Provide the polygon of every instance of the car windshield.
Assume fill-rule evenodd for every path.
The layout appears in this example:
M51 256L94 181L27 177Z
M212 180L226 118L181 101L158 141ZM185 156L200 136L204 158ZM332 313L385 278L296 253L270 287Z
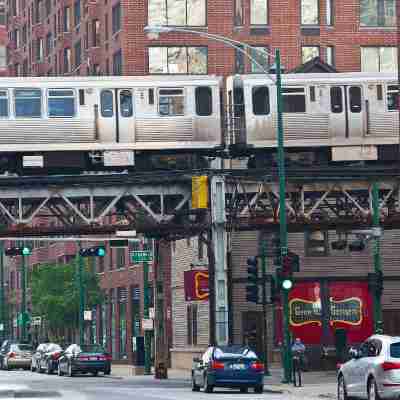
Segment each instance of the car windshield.
M257 355L251 350L247 347L241 346L222 346L224 347L219 347L215 349L214 356L216 359L227 358L234 358L238 357L252 359L257 359Z
M395 358L400 358L400 342L398 342L390 345L390 357Z
M104 349L101 346L97 345L83 345L79 347L81 351L81 352L88 353L104 353Z
M12 345L13 350L16 351L32 351L33 349L31 345L23 344L14 344L16 345Z

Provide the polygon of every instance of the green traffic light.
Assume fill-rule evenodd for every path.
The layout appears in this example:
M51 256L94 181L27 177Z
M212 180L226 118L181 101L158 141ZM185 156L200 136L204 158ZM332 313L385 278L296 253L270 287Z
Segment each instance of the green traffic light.
M288 279L284 279L286 280L283 280L282 285L283 289L288 290L290 290L292 288L293 284L294 283L290 280Z
M22 255L27 256L31 254L31 249L27 247L23 247L22 251Z
M98 256L100 257L104 257L106 253L105 249L101 247L99 248L98 249Z

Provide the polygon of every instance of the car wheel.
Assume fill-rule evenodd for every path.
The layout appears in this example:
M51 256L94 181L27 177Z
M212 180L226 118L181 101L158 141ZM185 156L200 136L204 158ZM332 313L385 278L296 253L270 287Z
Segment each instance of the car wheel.
M340 400L348 400L348 398L346 386L345 381L343 375L340 375L338 380L337 393L337 399Z
M192 391L195 392L199 392L200 390L200 386L199 386L195 383L195 379L193 374L192 373L192 378L191 382L192 386Z
M63 374L60 364L58 364L58 366L57 370L58 376L63 376Z
M104 375L110 375L111 374L111 370L109 369L104 371Z
M368 389L368 400L380 400L380 397L377 388L376 382L374 378L371 378L368 382L367 391Z
M98 376L98 371L93 371L92 373L94 377Z
M72 364L68 364L68 375L69 377L73 377Z
M32 361L31 364L30 368L31 372L35 372L36 368L35 369L34 365Z
M258 394L259 394L263 393L264 387L263 385L258 385L254 388L254 392Z
M49 375L53 374L52 373L51 363L49 362L48 361L46 368L46 373Z
M204 382L203 389L205 393L212 393L213 389L213 386L208 384L208 378L206 373L204 377Z
M247 393L248 392L248 388L246 387L241 387L240 390L241 393Z

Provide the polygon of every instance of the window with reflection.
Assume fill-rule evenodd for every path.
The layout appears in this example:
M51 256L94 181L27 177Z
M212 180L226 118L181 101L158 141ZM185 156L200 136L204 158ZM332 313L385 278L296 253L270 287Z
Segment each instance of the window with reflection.
M242 26L244 22L243 19L244 11L243 4L243 0L235 0L234 3L234 25L237 26Z
M197 87L195 90L196 115L200 116L210 116L212 113L212 90L211 88L206 86L201 86L203 87Z
M120 93L120 112L122 117L132 117L133 113L133 107L132 92L129 90L122 90Z
M318 25L319 23L319 7L318 0L301 0L301 24L304 25Z
M399 95L399 86L397 85L389 85L387 88L387 107L388 111L396 111L400 110Z
M206 0L148 0L148 21L149 25L161 25L184 26L206 26Z
M207 69L208 53L206 47L149 47L149 74L207 74Z
M250 24L253 25L266 25L268 22L268 9L267 0L251 0L250 3Z
M113 117L114 113L113 94L114 93L110 90L103 90L101 93L101 113L102 117L108 118Z
M360 26L382 26L387 27L396 26L396 4L395 0L360 0Z
M255 62L251 61L251 72L254 73L264 73L269 70L269 59L268 54L269 48L267 47L255 47L250 49L250 56Z
M267 115L270 113L270 109L269 90L267 86L257 86L252 88L252 92L253 114L256 115Z
M159 114L162 116L179 116L184 115L184 104L185 98L183 89L159 89Z
M8 98L8 92L5 90L1 90L0 93L0 116L1 118L5 118L8 117L9 113Z
M14 98L15 116L21 118L27 117L32 118L41 118L41 110L42 98L40 89L15 89L14 94Z
M398 62L397 55L398 49L395 47L361 47L361 72L397 72Z
M50 89L48 92L48 116L52 118L57 117L73 117L75 114L75 94L73 90L65 89Z
M302 63L305 63L311 60L316 57L319 57L320 53L320 50L318 46L302 46Z
M283 103L283 112L288 113L302 113L306 112L306 106L305 89L300 87L285 87L282 89Z

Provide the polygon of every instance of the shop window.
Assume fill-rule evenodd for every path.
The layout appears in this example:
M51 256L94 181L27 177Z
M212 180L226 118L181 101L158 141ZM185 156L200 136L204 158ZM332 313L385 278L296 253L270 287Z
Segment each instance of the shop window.
M288 113L302 113L306 112L306 107L305 88L286 88L288 87L282 89L283 103L283 112Z
M253 87L252 92L253 114L256 115L268 115L270 112L270 107L269 90L267 86L256 86L258 87Z
M370 26L375 27L379 26L386 27L392 27L396 26L396 4L395 0L360 0L360 25L368 27Z
M204 87L197 87L195 90L196 113L199 116L210 116L212 113L212 91L210 87L202 86Z

